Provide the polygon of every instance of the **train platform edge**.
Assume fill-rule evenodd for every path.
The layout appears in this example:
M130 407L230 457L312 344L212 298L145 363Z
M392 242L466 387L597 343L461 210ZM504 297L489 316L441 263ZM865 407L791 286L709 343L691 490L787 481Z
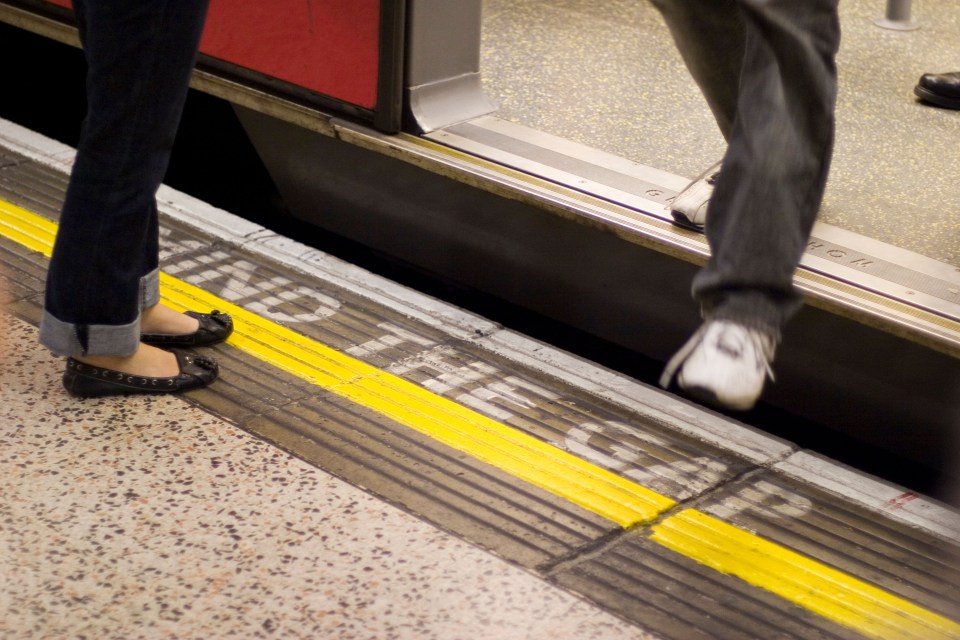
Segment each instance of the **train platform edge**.
M211 305L236 315L238 335L214 351L225 373L215 386L174 399L73 401L59 388L56 361L26 344L39 318L43 274L73 150L6 122L0 122L0 239L13 358L32 374L6 385L10 463L4 525L11 541L7 584L0 598L16 616L5 616L11 634L45 633L44 624L78 624L67 632L150 633L191 636L180 624L241 624L240 633L267 635L277 629L314 638L339 624L344 637L476 637L476 630L516 613L501 637L645 637L645 632L668 638L798 637L959 638L955 557L960 541L957 512L940 503L867 476L730 419L415 292L167 188L158 194L163 221L163 296L173 306ZM349 554L328 529L369 545L355 552L360 574L339 574L343 582L325 583L324 571ZM490 576L524 585L520 596L495 581L492 594L464 595L464 585ZM258 601L256 570L280 575L284 591ZM258 503L242 513L240 487L224 487L224 478L247 476ZM171 505L190 500L199 521L178 521ZM387 542L386 518L400 523L410 537ZM404 575L419 575L426 594L397 585ZM138 490L141 477L164 486L157 497ZM117 592L117 564L137 578ZM29 411L37 427L19 423L18 411ZM191 473L204 466L217 485ZM33 535L52 556L40 559ZM378 624L394 625L380 634L364 626ZM99 455L113 461L96 469Z

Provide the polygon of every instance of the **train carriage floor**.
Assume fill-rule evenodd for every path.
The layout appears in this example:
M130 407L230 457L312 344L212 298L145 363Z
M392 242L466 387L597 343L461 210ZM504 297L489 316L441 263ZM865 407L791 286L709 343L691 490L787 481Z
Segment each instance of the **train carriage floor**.
M647 0L532 2L521 0L484 0L481 66L485 90L498 103L497 117L601 150L632 161L691 178L707 170L724 152L724 142L702 97L686 69L659 14ZM960 71L960 15L953 0L926 0L914 3L871 0L844 0L838 4L842 38L837 58L838 84L836 145L820 221L951 264L960 264L960 183L957 179L956 142L960 134L960 112L932 106L917 99L913 91L922 73ZM875 24L890 6L897 16L909 15L913 30L884 29Z
M226 344L205 351L221 361L223 377L209 388L178 396L72 399L59 384L63 364L36 344L44 275L73 150L12 123L0 120L0 267L5 285L0 437L2 457L0 631L2 638L651 638L960 638L957 512L941 502L855 469L362 269L167 187L161 189L163 298L175 308L221 309L235 316L237 331Z

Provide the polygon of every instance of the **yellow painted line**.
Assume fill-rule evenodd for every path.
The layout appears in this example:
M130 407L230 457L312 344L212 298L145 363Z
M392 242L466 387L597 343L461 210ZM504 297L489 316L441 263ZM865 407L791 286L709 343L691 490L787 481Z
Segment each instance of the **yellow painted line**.
M178 310L215 308L233 315L236 330L228 342L237 349L457 449L625 527L652 522L677 504L672 500L501 423L262 318L186 282L161 273L161 293L166 304ZM868 636L885 640L892 638L923 639L960 638L960 625L815 561L697 511L685 510L653 526L652 540L723 573L733 575ZM57 225L0 199L0 233L49 256Z
M40 252L49 258L51 254L57 227L55 223L4 201L0 199L0 232L6 237L15 241L32 250Z
M161 273L161 291L165 301L175 309L217 308L234 316L235 329L230 344L264 361L492 465L624 526L651 521L675 505L674 501L583 460L569 453L426 390L421 387L352 358L234 305L189 284Z
M960 638L960 624L929 611L880 589L706 514L690 509L671 516L653 527L652 539L669 548L723 573L736 576L753 585L772 592L800 606L869 637L881 640L943 640Z
M166 303L177 310L215 308L232 315L236 328L229 341L231 345L267 363L368 408L615 522L624 527L653 520L675 505L674 501L555 447L430 392L414 384L350 357L275 323L262 318L186 282L161 273L161 295ZM56 227L41 217L7 203L0 202L0 223L3 233L31 248L49 255Z

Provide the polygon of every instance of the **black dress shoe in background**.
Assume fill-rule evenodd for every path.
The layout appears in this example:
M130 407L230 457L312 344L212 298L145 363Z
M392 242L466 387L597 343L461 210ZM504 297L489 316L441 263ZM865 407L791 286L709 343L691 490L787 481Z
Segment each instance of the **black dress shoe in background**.
M82 363L72 358L68 358L63 376L63 385L70 394L80 397L99 397L115 395L146 394L163 394L176 393L207 386L217 378L219 370L217 362L209 357L173 349L172 352L176 357L180 371L178 375L170 377L143 377Z
M197 331L186 334L141 334L140 341L149 345L162 348L206 346L222 342L228 338L233 330L233 322L231 317L227 314L215 310L208 314L187 311L186 315L195 318L199 321L199 327Z
M923 74L919 82L913 92L923 101L942 107L952 109L960 109L960 72L950 72L938 74Z

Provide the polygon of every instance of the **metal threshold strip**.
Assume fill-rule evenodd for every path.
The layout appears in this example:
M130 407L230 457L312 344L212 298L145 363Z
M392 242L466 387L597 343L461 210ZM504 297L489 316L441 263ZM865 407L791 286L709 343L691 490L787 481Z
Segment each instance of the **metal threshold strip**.
M580 215L629 230L623 236L651 246L699 264L709 253L705 237L673 226L668 209L674 197L688 183L687 179L491 116L487 116L424 136L432 141L463 153L475 156L477 160L530 176L515 182L515 188L534 198L557 202L559 189L577 194L566 198L581 202ZM824 223L817 223L795 279L812 305L888 331L954 356L960 355L960 268Z

